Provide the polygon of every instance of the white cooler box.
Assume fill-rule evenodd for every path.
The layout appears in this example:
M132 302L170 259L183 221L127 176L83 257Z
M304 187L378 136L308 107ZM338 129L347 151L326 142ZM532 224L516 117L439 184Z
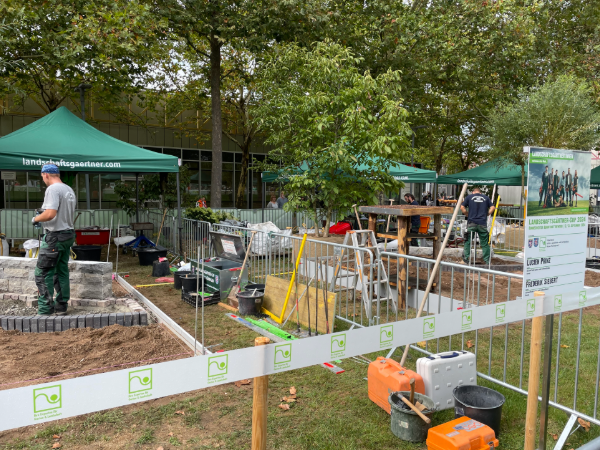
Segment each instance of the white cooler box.
M425 387L425 394L432 399L437 410L442 410L449 409L454 407L454 402L453 391L455 387L463 385L477 385L476 359L474 354L466 351L450 351L417 359L417 373L422 376Z

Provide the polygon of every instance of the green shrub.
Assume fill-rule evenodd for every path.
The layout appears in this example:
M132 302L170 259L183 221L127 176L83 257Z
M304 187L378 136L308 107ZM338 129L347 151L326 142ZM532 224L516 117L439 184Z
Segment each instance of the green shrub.
M237 220L232 214L225 211L214 211L210 208L187 208L184 213L185 217L192 220L196 220L203 221L211 223L218 223L223 220L232 219Z

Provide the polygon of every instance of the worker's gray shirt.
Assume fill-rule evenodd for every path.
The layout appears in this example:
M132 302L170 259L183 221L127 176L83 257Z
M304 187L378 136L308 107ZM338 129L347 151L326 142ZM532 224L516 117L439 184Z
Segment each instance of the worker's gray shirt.
M52 209L57 210L57 214L55 218L49 221L41 223L47 232L68 230L73 228L74 214L76 203L76 198L74 192L71 187L61 182L62 183L55 183L47 187L45 194L44 202L42 206L43 210Z
M284 204L288 202L288 199L284 197L279 197L277 200L277 204L279 208L279 209L283 209Z

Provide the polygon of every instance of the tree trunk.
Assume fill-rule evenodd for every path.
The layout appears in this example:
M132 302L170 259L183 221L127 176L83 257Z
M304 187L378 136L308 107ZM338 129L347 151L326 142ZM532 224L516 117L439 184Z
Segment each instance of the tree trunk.
M326 222L325 226L324 237L329 237L330 221L331 223L332 215L332 210L330 209L328 209L326 215Z
M220 208L222 203L221 189L222 185L222 124L221 101L221 81L220 77L221 71L221 45L216 36L213 32L210 41L210 73L212 121L212 157L211 180L211 189L210 208Z
M242 159L241 163L240 174L237 191L236 200L236 207L239 209L245 209L247 206L245 201L245 197L248 175L249 164L250 154L250 148L251 138L249 137L244 143L241 147L242 153Z
M320 229L318 222L318 203L315 199L314 208L314 217L315 229L315 233L316 237L320 237L320 233L319 229Z

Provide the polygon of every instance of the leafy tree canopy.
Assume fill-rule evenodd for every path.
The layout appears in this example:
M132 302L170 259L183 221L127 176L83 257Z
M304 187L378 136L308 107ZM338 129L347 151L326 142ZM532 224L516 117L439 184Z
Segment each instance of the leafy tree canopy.
M266 142L275 148L270 154L271 160L262 166L267 170L279 170L279 166L284 167L280 179L287 180L285 188L289 201L285 207L289 210L315 211L319 206L325 210L327 219L326 236L333 209L348 209L359 199L366 203L376 202L378 192L397 188L399 184L387 172L391 161L401 161L408 153L408 137L411 132L407 123L408 113L402 105L400 94L400 72L388 71L373 78L367 71L363 74L358 67L360 60L348 49L329 40L306 47L291 45L278 46L260 74L258 85L261 101L255 112L255 119L260 131L267 136ZM303 165L305 169L301 174L296 168Z

